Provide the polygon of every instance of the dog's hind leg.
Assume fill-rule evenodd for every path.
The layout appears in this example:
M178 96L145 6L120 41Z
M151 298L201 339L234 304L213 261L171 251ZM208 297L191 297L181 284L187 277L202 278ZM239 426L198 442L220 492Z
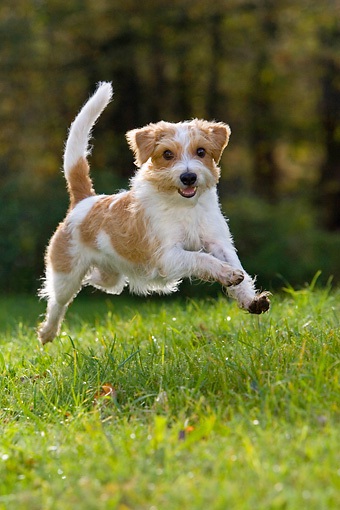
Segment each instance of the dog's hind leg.
M62 323L65 313L67 309L67 305L62 305L60 304L52 298L48 302L46 316L45 320L40 326L38 330L38 336L40 341L43 345L48 342L51 342L59 332L61 323Z
M42 344L53 341L54 337L59 334L61 324L67 309L69 305L81 288L85 271L78 268L69 273L58 273L48 268L44 287L40 293L42 297L47 297L48 302L46 316L44 321L40 326L38 330L38 337Z

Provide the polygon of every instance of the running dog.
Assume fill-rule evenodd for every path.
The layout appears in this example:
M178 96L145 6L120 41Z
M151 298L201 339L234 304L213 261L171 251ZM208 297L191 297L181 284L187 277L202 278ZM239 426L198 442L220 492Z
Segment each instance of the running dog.
M45 255L46 270L44 283L39 295L48 301L46 318L37 331L42 344L52 341L59 332L66 310L83 285L91 285L108 293L119 295L127 284L133 293L141 294L174 292L183 278L217 281L227 288L230 296L236 299L240 307L258 315L269 309L269 293L256 291L254 281L243 268L236 252L226 220L220 210L216 187L220 176L219 160L229 140L230 128L227 124L196 119L177 123L161 121L126 133L128 143L134 154L137 168L128 191L123 191L113 195L96 195L89 174L89 141L94 124L113 96L111 83L103 82L85 104L71 125L64 153L64 173L70 198L70 205L65 220L59 225L50 242Z

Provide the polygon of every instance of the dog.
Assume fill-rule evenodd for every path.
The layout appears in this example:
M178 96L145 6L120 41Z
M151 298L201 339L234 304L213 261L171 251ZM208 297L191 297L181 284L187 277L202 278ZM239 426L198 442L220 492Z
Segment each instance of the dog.
M161 121L127 132L126 138L134 154L137 170L131 181L129 190L110 195L96 195L90 177L88 160L91 131L99 116L112 99L112 87L110 82L101 82L92 96L85 104L71 125L64 153L64 173L70 198L70 205L65 219L58 227L51 239L45 254L46 268L44 282L39 294L48 301L46 316L37 333L42 344L52 341L58 335L66 310L83 285L89 285L111 294L120 294L127 284L131 292L144 295L154 292L167 294L175 291L183 278L216 281L228 289L228 294L237 300L240 307L252 313L261 314L269 309L269 293L256 291L254 281L243 268L236 252L227 222L221 212L216 188L220 175L219 161L231 134L229 126L223 123L196 119L177 123Z

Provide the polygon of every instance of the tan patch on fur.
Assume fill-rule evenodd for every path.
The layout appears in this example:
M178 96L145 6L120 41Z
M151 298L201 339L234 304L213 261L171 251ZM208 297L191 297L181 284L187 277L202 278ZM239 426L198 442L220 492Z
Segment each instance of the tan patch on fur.
M164 137L157 145L152 155L150 164L145 165L141 170L144 179L151 183L160 191L166 192L175 191L177 192L178 188L178 182L175 180L171 170L182 156L183 152L183 148L179 142L177 142L172 138ZM168 160L164 159L163 154L165 150L171 150L174 155L174 160Z
M72 269L72 258L69 251L71 239L71 235L67 229L65 223L61 223L52 238L46 255L46 259L50 262L54 270L58 272L70 273Z
M185 125L188 129L188 134L193 139L200 136L204 138L205 145L209 145L210 153L217 165L224 150L228 143L231 132L229 126L221 122L211 122L198 119L191 120L193 121L174 124L162 121L154 124L150 124L140 129L131 130L125 134L130 147L134 153L136 163L139 167L147 161L153 154L159 144L165 142L165 140L174 141L178 127L181 130ZM198 149L199 145L194 149Z
M127 133L126 136L128 143L135 156L135 162L138 167L147 161L151 155L154 149L155 141L155 136L153 128L143 128L139 129L133 130Z
M231 132L230 127L226 124L219 122L211 122L203 120L198 119L194 119L191 123L203 137L208 145L207 150L208 148L217 165L224 150L228 143Z
M139 167L147 161L152 155L158 142L165 136L173 138L176 132L176 125L163 121L156 123L152 123L142 128L129 131L126 135L127 140L132 151L134 152L136 165Z
M67 181L67 185L70 196L70 207L72 208L79 202L87 197L95 195L95 190L94 192L92 181L89 175L89 165L86 159L82 157L71 169L68 175Z
M147 230L147 222L142 211L135 208L132 193L128 192L111 205L116 196L109 196L99 200L94 205L84 220L80 228L81 238L83 242L95 248L98 234L102 229L110 238L112 246L119 255L128 261L137 264L154 264L154 260L158 247L157 241L149 238Z

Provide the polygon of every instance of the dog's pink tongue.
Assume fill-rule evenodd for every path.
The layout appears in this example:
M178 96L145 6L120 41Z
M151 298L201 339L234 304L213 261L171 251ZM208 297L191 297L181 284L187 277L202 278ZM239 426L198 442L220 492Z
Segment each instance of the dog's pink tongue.
M189 188L181 189L180 191L181 195L185 197L190 197L194 196L196 192L196 188L194 187L187 187Z

